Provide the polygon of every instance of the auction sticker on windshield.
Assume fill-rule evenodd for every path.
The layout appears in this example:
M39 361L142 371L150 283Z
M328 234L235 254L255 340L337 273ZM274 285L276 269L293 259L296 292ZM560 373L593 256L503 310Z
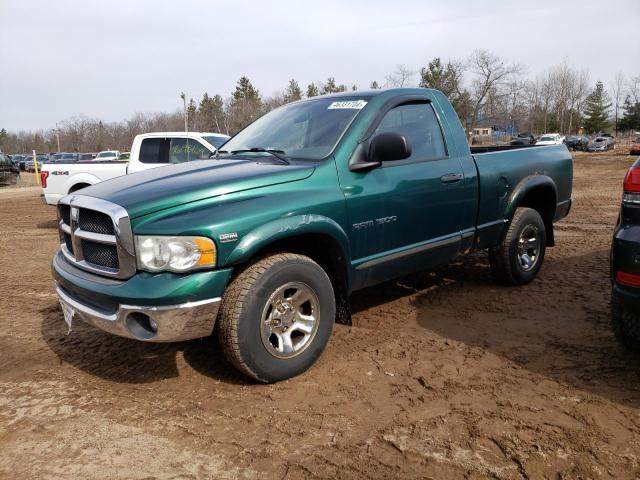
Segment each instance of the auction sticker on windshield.
M368 102L364 100L354 100L352 101L342 101L332 102L328 107L328 109L362 109Z

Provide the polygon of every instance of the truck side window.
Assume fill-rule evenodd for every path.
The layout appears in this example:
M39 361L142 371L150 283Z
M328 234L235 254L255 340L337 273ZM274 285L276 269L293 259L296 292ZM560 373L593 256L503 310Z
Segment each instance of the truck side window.
M170 139L164 138L146 138L142 140L139 156L139 161L143 163L169 163L169 153Z
M196 140L192 139L188 139L187 145L189 153L189 160L196 160L207 159L211 156L213 152Z
M446 150L441 130L436 116L431 105L426 103L410 103L397 106L386 113L375 132L375 134L382 132L395 132L405 135L411 146L412 153L408 160L431 160L446 157Z

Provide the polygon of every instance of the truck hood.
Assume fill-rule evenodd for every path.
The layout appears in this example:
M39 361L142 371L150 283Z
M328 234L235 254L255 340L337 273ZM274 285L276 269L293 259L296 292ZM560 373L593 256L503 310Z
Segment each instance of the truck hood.
M201 160L157 168L115 178L83 189L81 194L106 200L117 204L125 208L132 219L137 217L190 202L260 187L301 180L310 176L314 170L314 165L301 163L289 164L272 163L265 157L264 163L248 159Z

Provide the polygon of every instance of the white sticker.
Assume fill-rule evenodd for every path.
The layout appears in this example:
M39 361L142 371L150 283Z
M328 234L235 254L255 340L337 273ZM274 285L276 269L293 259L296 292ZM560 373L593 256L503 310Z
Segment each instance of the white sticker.
M368 102L364 100L353 100L351 101L340 101L334 102L329 105L328 109L362 109Z

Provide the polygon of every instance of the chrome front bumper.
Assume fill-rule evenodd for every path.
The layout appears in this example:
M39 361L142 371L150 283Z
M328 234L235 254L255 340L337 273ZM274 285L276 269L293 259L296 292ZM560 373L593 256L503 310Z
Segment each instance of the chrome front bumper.
M114 312L107 312L89 305L76 298L56 283L55 286L60 302L73 310L75 317L95 327L109 333L128 338L151 342L173 342L187 340L209 336L212 333L222 298L216 298L170 306L136 306L120 304Z

